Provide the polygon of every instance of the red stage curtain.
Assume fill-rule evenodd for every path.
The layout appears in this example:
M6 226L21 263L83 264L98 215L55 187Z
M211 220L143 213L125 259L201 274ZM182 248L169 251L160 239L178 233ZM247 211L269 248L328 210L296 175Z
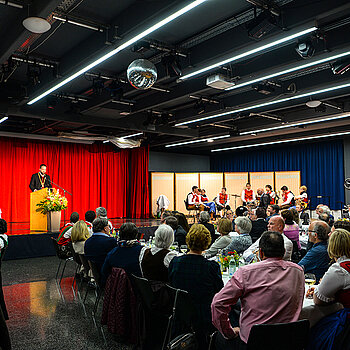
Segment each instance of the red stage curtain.
M132 168L131 177L131 194L130 213L131 217L148 218L150 214L149 209L149 189L148 182L149 148L139 148L133 150L131 154L131 170Z
M148 149L144 148L118 151L112 145L88 145L3 138L0 142L0 207L3 213L2 217L10 222L29 222L30 191L29 186L30 179L32 174L38 172L39 165L44 162L47 166L47 172L53 181L73 194L73 196L67 195L69 206L66 217L73 211L78 211L82 218L87 210L94 210L99 206L107 207L108 217L126 217L129 203L129 177L135 181L147 181L143 184L137 183L137 188L145 188L148 199ZM147 203L147 208L142 210L132 210L134 217L144 217L149 211ZM144 202L144 193L137 191L135 195L141 198L138 202ZM130 166L130 159L135 166ZM134 193L134 183L131 187ZM146 174L141 174L143 170Z

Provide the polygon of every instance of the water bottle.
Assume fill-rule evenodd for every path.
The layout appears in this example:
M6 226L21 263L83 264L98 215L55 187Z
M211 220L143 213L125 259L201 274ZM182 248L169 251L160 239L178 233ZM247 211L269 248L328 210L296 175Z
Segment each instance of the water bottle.
M229 277L231 278L236 270L236 265L234 259L231 259L229 265Z

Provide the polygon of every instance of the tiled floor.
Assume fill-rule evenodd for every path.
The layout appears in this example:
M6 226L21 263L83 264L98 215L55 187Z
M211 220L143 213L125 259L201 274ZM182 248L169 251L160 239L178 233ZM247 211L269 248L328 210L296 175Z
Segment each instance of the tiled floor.
M11 338L13 350L60 350L66 349L83 350L118 349L131 349L131 347L117 343L110 334L106 334L108 346L105 346L100 332L94 325L91 314L93 299L93 292L90 293L86 308L86 315L78 297L74 295L71 287L74 268L73 262L68 266L60 289L55 280L55 276L58 262L56 257L4 261L2 267L4 293L10 319L7 323Z

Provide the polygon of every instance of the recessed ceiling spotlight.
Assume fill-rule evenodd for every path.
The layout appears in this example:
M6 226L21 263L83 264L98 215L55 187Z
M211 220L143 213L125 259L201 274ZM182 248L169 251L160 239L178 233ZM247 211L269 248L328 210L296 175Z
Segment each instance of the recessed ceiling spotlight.
M321 101L317 100L311 100L306 102L306 106L310 108L315 108L319 107L322 103Z
M24 19L22 23L25 28L29 31L36 34L41 34L46 32L50 30L51 28L51 24L45 19L41 17L28 17Z

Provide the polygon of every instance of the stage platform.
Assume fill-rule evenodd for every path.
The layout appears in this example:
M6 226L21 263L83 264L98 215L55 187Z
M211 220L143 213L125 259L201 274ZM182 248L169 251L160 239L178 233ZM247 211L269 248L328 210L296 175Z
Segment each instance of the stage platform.
M8 223L8 228L9 244L4 257L4 260L9 260L38 257L51 256L56 254L52 243L51 237L58 238L58 232L44 232L30 231L29 226L29 222L18 222L16 223ZM121 218L112 218L110 220L115 228L119 229L122 224L126 222L134 222L139 229L141 237L147 240L153 235L156 229L160 225L160 220L154 219L143 219Z

